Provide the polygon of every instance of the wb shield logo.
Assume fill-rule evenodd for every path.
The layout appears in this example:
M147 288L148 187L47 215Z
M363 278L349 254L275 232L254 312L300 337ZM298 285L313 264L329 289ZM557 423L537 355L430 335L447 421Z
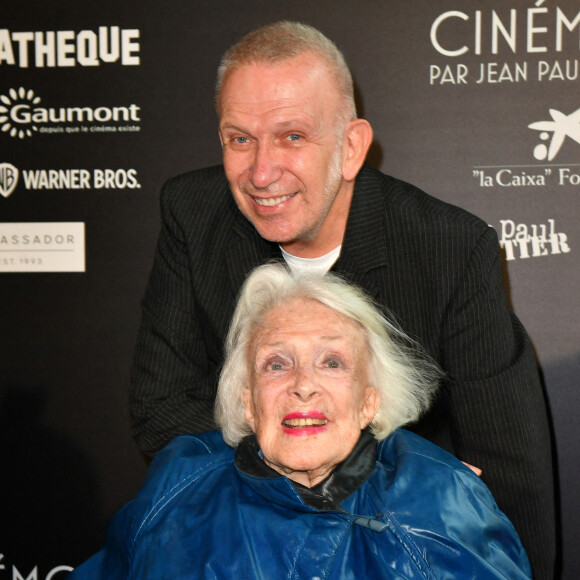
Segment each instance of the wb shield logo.
M19 172L16 167L8 163L0 163L0 195L6 198L13 192L17 185L19 176Z

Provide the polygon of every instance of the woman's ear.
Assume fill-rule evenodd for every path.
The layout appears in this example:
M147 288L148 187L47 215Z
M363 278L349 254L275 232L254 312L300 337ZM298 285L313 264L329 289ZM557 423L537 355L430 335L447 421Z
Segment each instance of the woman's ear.
M343 178L348 181L354 181L364 162L373 138L373 131L369 122L364 119L357 119L350 122L345 135L343 146L346 150L346 154L343 165Z
M251 393L250 389L246 388L242 390L241 396L241 400L244 411L244 417L247 423L255 433L254 423L255 425L254 418L253 405L251 397Z
M380 393L375 387L369 386L365 388L365 394L360 414L360 425L361 429L366 428L373 420L380 407Z

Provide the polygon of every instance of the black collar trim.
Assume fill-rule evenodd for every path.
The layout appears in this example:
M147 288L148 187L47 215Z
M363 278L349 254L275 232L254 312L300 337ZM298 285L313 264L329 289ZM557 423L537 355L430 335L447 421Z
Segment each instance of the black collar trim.
M361 431L361 435L353 450L346 460L338 465L328 478L310 489L296 482L289 480L292 485L307 505L323 511L341 511L340 504L369 478L374 469L377 458L377 442L368 428ZM267 478L282 477L278 472L268 466L261 458L261 454L256 436L252 434L243 439L237 449L235 457L236 468L250 476Z

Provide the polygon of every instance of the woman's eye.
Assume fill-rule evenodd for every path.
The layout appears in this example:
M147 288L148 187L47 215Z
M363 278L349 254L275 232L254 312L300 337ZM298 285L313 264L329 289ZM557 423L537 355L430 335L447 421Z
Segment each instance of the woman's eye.
M282 362L278 361L270 361L266 366L267 369L273 371L279 371L284 369L284 366Z
M332 359L328 359L326 362L326 366L329 368L340 368L342 365L341 361L338 359L334 358Z

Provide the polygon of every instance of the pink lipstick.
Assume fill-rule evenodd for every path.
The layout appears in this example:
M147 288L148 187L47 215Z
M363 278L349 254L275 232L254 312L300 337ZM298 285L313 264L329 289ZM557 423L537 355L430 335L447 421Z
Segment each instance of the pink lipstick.
M318 411L312 411L308 412L295 412L287 414L282 421L282 428L286 434L300 436L305 436L319 433L326 430L329 421L327 417L322 413Z

